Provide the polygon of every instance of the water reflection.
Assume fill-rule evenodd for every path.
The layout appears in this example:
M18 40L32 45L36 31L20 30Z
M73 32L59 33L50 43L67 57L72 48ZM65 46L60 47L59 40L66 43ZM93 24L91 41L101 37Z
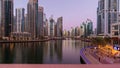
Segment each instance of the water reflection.
M88 43L84 43L78 40L53 40L45 42L33 43L10 43L8 44L0 43L0 63L9 63L22 64L20 63L25 64L78 64L82 63L80 61L80 49L85 45L83 44L88 45Z
M15 52L14 45L10 43L11 44L1 44L0 51L0 57L1 55L0 59L1 61L0 62L3 63L13 63L14 61L15 56L14 58L15 53L14 55ZM10 47L10 45L11 45L11 46Z

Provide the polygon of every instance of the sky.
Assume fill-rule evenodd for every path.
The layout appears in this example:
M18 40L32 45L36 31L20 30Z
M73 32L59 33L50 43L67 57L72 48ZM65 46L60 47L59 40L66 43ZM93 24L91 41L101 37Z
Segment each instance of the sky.
M91 19L92 20L94 24L94 29L96 26L97 12L96 12L97 10L98 0L39 0L39 6L43 6L44 8L44 12L46 15L46 16L48 20L50 16L51 17L52 14L54 16L52 17L56 20L57 18L62 16L63 18L63 25L64 29L68 30L72 29L70 28L73 27L80 26L80 24L88 19ZM27 6L28 0L14 0L14 9L17 8L23 8L27 9ZM28 11L26 10L25 10L26 12ZM14 12L15 14L15 11Z

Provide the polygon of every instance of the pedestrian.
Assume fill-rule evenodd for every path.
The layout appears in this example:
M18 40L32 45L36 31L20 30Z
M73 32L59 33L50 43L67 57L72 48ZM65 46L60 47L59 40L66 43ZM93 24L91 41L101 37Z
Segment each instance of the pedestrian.
M114 59L117 59L115 57L114 55Z
M100 58L99 56L99 60L100 62Z

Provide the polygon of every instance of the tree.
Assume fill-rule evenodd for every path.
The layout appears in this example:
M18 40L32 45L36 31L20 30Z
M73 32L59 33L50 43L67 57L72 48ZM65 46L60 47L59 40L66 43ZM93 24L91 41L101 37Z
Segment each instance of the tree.
M92 38L91 41L92 45L94 45L98 47L99 46L105 46L106 44L106 42L104 38L98 37L96 38Z
M106 45L111 43L111 38L109 37L105 37L104 39L106 43Z

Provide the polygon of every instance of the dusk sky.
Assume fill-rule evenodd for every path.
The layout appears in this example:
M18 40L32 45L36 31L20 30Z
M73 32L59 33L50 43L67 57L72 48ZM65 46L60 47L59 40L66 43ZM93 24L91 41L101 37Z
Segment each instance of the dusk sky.
M80 25L84 20L85 22L87 18L92 20L94 24L94 29L96 26L96 16L97 18L96 14L98 2L98 0L39 0L39 6L43 6L44 8L44 12L46 15L49 20L49 18L52 14L53 15L55 20L59 17L62 16L63 16L64 29L68 29L67 30L71 29L71 27L81 26ZM27 7L28 0L14 0L14 8L24 8L26 9ZM28 12L27 11L27 10L24 11Z

